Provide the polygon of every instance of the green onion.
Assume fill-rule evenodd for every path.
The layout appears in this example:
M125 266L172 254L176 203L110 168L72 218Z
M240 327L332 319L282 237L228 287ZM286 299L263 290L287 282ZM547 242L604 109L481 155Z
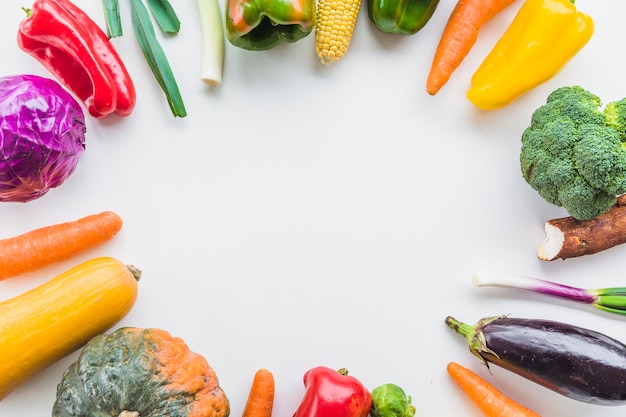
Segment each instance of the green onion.
M107 28L108 35L111 37L119 37L123 34L120 15L119 4L119 0L102 0Z
M159 85L165 94L171 110L175 117L185 117L187 113L174 75L167 58L157 39L151 19L147 9L142 0L131 0L131 10L132 24L135 35L144 56ZM146 0L152 14L163 32L168 33L177 33L180 29L180 22L174 10L168 0ZM119 6L119 0L102 0L107 28L110 37L122 36L122 29Z
M485 286L491 286L518 289L568 300L589 305L604 311L622 315L626 315L626 287L619 287L595 289L586 289L574 287L540 279L514 274L496 273L488 271L481 271L474 274L472 278L473 284L478 287Z
M201 80L208 85L217 86L221 85L223 72L224 50L224 33L223 26L219 4L217 0L197 0L197 6L199 10L203 39L203 57L201 71Z
M131 12L133 28L140 47L158 83L166 95L168 103L175 117L185 117L187 114L180 92L167 58L156 37L153 25L147 10L141 0L131 0Z
M155 19L163 32L168 33L178 33L180 29L180 22L175 12L170 3L166 0L147 0L147 3Z

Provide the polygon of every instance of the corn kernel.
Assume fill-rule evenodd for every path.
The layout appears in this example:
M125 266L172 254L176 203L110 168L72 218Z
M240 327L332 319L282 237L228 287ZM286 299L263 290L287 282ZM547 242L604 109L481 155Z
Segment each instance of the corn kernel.
M318 7L316 20L315 37L316 51L322 63L326 65L336 62L343 57L347 50L351 41L356 23L362 0L318 0Z

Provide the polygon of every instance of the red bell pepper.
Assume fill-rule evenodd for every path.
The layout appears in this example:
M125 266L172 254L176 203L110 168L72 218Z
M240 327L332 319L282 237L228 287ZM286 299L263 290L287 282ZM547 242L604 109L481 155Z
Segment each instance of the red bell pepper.
M372 401L371 394L359 380L349 375L346 369L335 370L324 366L320 366L311 369L304 374L305 395L293 417L368 417Z
M18 32L18 44L21 49L35 58L49 70L57 79L83 102L92 116L102 118L114 112L121 116L128 116L135 106L136 94L133 82L123 62L104 31L82 10L68 0L35 0L32 9L27 9L27 17L21 22Z

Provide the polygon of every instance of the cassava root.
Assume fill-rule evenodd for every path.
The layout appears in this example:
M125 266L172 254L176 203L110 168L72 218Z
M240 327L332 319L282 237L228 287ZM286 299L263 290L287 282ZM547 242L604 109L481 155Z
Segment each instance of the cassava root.
M606 213L589 220L578 220L570 217L548 220L545 224L545 238L541 243L538 250L538 259L549 261L556 259L567 259L592 254L626 243L626 194L619 196L615 204Z

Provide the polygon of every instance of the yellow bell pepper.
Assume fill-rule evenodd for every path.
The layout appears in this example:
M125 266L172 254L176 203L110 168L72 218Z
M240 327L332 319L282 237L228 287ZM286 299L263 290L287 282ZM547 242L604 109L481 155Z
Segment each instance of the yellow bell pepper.
M479 108L485 110L494 110L505 106L520 96L551 78L561 70L564 66L590 39L594 31L594 23L590 16L577 10L573 0L526 0L521 7L508 28L482 63L472 77L467 96L470 101Z

